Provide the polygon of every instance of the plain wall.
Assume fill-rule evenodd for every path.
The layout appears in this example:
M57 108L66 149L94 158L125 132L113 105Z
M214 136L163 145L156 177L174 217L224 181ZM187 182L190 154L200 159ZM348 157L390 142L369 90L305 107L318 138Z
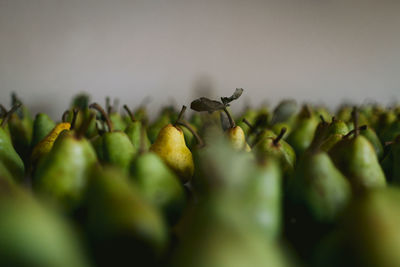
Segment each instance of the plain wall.
M246 91L237 106L249 101L255 105L267 100L274 105L281 98L291 97L299 100L322 101L333 107L346 98L361 104L366 99L373 99L387 103L400 97L400 1L336 0L241 0L222 1L218 0L144 0L138 1L106 0L0 0L0 102L9 106L9 93L14 90L35 111L50 112L53 117L59 117L69 104L72 95L84 91L89 92L95 100L103 103L106 95L120 98L122 102L132 106L141 102L145 96L152 96L152 107L175 100L177 105L187 104L202 93L210 97L230 95L236 87L243 87Z

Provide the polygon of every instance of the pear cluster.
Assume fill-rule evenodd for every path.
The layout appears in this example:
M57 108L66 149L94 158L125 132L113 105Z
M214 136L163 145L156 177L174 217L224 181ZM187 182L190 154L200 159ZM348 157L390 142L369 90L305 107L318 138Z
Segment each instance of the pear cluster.
M162 107L158 115L150 121L145 103L132 109L126 104L120 110L117 100L106 99L105 106L91 101L89 95L81 94L74 97L69 108L55 121L43 112L32 116L28 108L16 95L12 95L10 109L0 104L0 266L77 267L101 266L254 267L279 266L400 266L400 188L400 106L384 106L374 103L357 106L345 104L333 111L324 106L308 104L299 105L293 100L284 100L272 109L267 105L246 108L239 114L233 115L229 106L242 95L243 89L238 88L231 96L215 100L203 97L190 102L191 113L187 114L185 105L180 110L173 106Z

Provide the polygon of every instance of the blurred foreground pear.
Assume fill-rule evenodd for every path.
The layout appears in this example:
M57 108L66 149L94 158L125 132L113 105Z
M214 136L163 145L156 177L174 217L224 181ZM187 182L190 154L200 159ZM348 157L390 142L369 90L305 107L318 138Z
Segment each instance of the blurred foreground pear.
M127 177L117 169L108 169L95 169L92 174L88 188L86 199L84 204L87 211L87 216L85 224L85 231L88 237L92 252L98 266L154 266L160 259L167 244L167 236L166 227L159 211L146 201L139 192L135 185L131 183Z
M91 266L87 259L82 246L79 242L77 235L65 219L59 217L56 213L49 209L41 206L30 196L26 193L0 180L0 266L37 267L86 267Z
M233 209L240 202L236 209L237 213L235 216L246 218L246 223L259 230L260 238L267 241L276 239L280 234L282 223L281 219L282 199L282 180L279 165L273 158L266 158L257 164L253 157L247 153L234 150L223 135L216 133L213 138L213 142L196 153L196 163L198 167L196 174L193 180L193 186L196 191L202 193L199 197L200 201L204 199L212 198L225 204L227 209ZM245 229L248 226L243 225Z
M400 245L400 232L398 226L400 222L400 190L397 188L381 188L377 189L373 189L354 199L341 220L336 230L329 235L319 246L314 255L314 266L351 266L394 267L400 265L400 255L397 250Z

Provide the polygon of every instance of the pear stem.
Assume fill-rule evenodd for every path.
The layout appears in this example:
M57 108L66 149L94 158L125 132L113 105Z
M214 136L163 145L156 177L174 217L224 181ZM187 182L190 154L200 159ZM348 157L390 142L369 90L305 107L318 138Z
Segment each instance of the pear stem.
M286 127L283 127L281 130L281 131L277 137L275 138L273 142L274 146L275 146L279 145L279 141L281 141L281 140L285 134L287 130Z
M326 123L326 122L322 114L319 116L322 123Z
M90 108L97 110L99 112L100 112L108 127L108 131L111 132L113 131L113 128L112 123L108 115L102 107L97 103L93 103L89 105L89 109Z
M2 122L1 121L0 127L2 127L3 128L9 120L10 119L12 114L19 108L20 108L22 104L20 103L18 103L14 105L5 115Z
M332 116L332 123L336 122L336 117L334 116Z
M188 129L195 138L197 142L199 147L204 147L205 144L203 140L193 128L187 121L183 120L180 121L176 124L184 127Z
M179 123L183 116L187 108L185 105L183 105L181 110L176 121L175 120L174 126L175 126Z
M125 109L129 116L132 122L135 122L136 120L133 113L132 112L127 105L124 105L123 108Z
M273 142L274 146L277 146L278 145L280 140L282 139L285 134L287 130L286 126L285 128L284 126L281 130L281 131L278 136L274 139L273 138Z
M69 128L74 129L76 124L77 116L79 112L79 109L75 108L73 110L73 115L71 123L71 127Z
M68 121L69 110L65 110L63 114L62 115L62 122L64 122L64 123Z
M223 111L225 112L228 118L231 128L237 127L236 126L235 121L233 119L230 113L226 107L224 107Z
M358 123L359 116L358 112L357 107L354 107L352 114L353 118L354 128L355 132L354 130L354 135L356 138L359 134L358 124L359 122Z

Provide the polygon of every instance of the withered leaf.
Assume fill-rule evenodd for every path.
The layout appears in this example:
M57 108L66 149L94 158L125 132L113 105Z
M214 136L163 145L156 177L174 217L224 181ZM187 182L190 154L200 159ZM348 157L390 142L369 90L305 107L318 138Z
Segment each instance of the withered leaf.
M207 111L211 113L215 111L220 110L225 108L225 105L222 103L218 101L212 100L205 97L202 97L193 101L192 102L190 108L196 111L200 111L199 112L203 111Z
M227 104L237 99L241 96L243 92L243 88L236 88L236 89L232 96L228 97L221 97L221 100L224 105L227 106Z

